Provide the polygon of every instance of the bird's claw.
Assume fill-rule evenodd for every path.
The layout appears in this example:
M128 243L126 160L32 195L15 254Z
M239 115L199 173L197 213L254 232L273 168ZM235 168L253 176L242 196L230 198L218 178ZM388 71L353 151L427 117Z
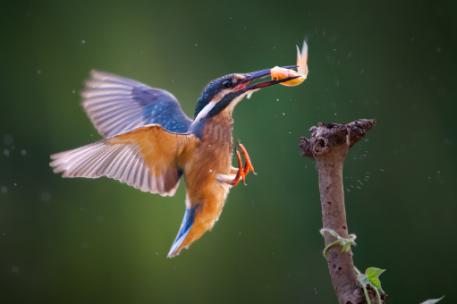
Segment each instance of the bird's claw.
M255 175L258 173L256 173L247 150L243 144L239 143L239 146L243 154L245 161L244 172L246 176L249 172L251 172ZM240 166L241 168L241 165Z
M246 176L251 172L254 174L256 174L255 170L253 166L249 155L244 145L240 143L239 146L244 158L245 162L244 166L243 167L242 158L240 152L241 151L236 150L237 161L238 163L238 170L235 177L230 183L230 185L235 186L242 180L243 184L246 185Z

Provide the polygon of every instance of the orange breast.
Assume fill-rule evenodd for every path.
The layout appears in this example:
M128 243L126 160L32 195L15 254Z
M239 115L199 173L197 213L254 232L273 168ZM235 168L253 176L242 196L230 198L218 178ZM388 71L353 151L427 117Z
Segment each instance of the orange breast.
M189 246L192 242L198 239L207 231L211 229L219 217L222 211L229 190L229 186L218 181L217 174L229 174L231 169L232 149L232 125L231 120L225 122L217 120L209 123L205 126L203 134L202 141L192 149L183 153L180 162L184 171L184 175L186 182L188 208L198 206L195 217L194 223L188 235L183 243L180 247L185 248Z

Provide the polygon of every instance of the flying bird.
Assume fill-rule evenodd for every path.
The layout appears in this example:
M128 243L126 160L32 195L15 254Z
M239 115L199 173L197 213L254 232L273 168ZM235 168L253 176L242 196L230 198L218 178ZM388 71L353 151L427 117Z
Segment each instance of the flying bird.
M176 256L214 226L221 213L230 188L237 185L240 181L245 182L246 176L255 170L246 149L241 143L236 151L237 167L232 167L233 145L232 131L233 127L232 113L237 104L252 93L275 84L297 85L307 77L307 48L305 43L302 50L298 50L297 59L298 65L279 67L247 73L237 73L226 75L211 81L204 89L198 99L193 119L189 118L182 110L178 100L170 93L162 89L150 87L134 80L99 71L92 71L82 93L82 105L89 118L103 139L78 148L51 155L51 166L55 173L61 173L63 177L73 178L77 177L90 178L108 177L119 181L145 192L155 193L165 196L174 196L182 176L185 180L186 188L185 211L181 226L168 254L168 258Z

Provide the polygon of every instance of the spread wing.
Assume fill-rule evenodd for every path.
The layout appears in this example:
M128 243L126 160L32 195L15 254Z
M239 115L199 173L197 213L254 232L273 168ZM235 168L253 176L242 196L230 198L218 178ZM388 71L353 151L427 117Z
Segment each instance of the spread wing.
M171 196L175 194L182 173L176 160L188 144L198 139L191 135L171 133L156 125L148 125L130 132L99 141L82 147L52 155L51 167L53 167L55 173L60 173L65 177L75 177L96 178L104 176L114 179L146 192L157 193L164 196Z
M103 137L109 137L127 132L142 126L150 124L157 124L169 131L179 133L186 133L191 123L191 119L183 112L177 99L170 92L156 88L152 88L137 81L98 71L92 71L90 75L90 79L86 82L86 86L82 93L83 100L82 104L87 114L98 131Z

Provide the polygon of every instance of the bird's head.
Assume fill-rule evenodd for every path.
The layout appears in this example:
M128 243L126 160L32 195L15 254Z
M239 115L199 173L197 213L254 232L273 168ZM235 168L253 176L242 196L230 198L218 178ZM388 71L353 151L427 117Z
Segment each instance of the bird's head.
M289 81L300 76L289 77L279 80L272 80L258 81L262 79L270 76L271 69L266 69L249 73L236 73L226 75L211 81L204 89L198 101L195 111L195 121L198 121L215 116L223 112L227 112L231 113L236 105L247 95L251 94L256 91L276 84ZM293 69L297 66L284 66L285 69Z

